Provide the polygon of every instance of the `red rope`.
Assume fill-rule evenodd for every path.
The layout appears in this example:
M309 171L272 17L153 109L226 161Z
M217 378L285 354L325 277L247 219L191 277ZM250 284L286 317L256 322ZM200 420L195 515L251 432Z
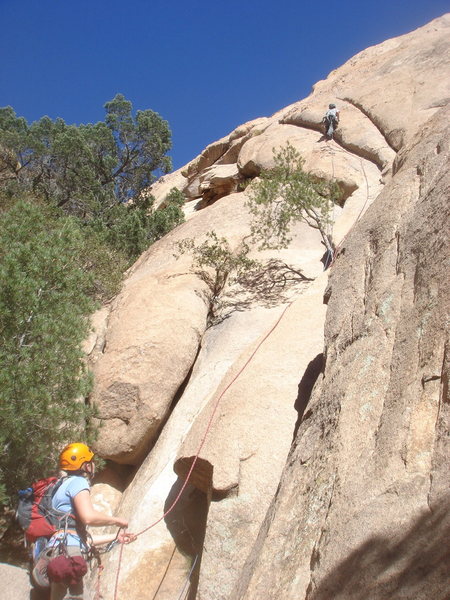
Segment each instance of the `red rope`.
M188 483L205 442L211 427L220 402L223 397L244 371L252 360L261 346L274 331L284 316L286 312L293 302L292 300L284 309L275 323L258 344L248 359L229 383L219 395L215 403L204 434L185 480L178 494L172 504L162 516L135 535L139 536L155 526L160 522L173 510L180 499ZM124 543L121 546L115 583L114 600L117 600L119 577L121 567Z
M94 600L101 600L102 598L100 590L101 584L101 575L104 568L103 565L98 565L97 582L96 580L95 593Z

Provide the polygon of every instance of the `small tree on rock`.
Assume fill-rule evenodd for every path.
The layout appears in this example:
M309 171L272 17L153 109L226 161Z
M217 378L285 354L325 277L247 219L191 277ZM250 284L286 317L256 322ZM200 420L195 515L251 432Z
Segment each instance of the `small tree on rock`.
M331 254L335 248L328 230L331 221L330 214L332 205L340 196L339 188L335 182L320 180L303 170L303 159L295 148L289 144L274 153L275 166L271 169L262 171L258 180L251 183L247 189L249 208L254 217L251 227L252 238L259 241L262 249L286 247L291 240L289 235L292 224L296 222L304 222L320 232L325 247Z
M213 324L217 319L221 304L221 296L227 284L238 282L244 275L256 269L259 265L258 261L248 258L250 247L243 241L234 251L225 237L219 237L213 230L206 233L206 240L197 246L192 238L185 239L175 244L179 254L191 253L193 257L193 270L207 285L209 292L208 300L209 304L208 323Z

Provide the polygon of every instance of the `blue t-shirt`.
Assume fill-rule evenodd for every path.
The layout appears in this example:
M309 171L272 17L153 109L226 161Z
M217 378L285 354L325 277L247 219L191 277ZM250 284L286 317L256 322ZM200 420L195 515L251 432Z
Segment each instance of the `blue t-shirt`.
M90 490L90 485L86 478L82 476L75 475L67 477L57 490L52 499L52 506L59 511L66 512L73 514L75 513L73 500L78 493L84 490ZM77 534L68 533L66 537L66 544L72 546L80 546L81 542L80 538ZM48 545L53 546L64 537L64 533L63 532L53 535Z

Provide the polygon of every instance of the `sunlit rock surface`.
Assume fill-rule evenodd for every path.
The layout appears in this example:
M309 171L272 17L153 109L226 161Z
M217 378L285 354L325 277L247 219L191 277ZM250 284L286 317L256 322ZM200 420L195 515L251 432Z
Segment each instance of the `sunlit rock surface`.
M450 19L447 15L412 33L365 50L315 85L311 95L269 117L245 124L211 145L185 167L152 188L159 204L174 184L185 194L187 221L151 248L132 267L121 292L111 306L101 343L91 339L95 385L93 397L104 425L96 449L113 461L140 467L121 499L120 513L129 516L131 530L142 534L124 550L118 581L119 597L173 599L190 585L189 599L209 600L362 600L425 600L445 597L448 574L445 466L448 462L448 351L445 346L448 303L448 125ZM203 280L192 272L189 256L173 257L176 242L189 237L201 242L212 229L235 247L248 235L250 222L243 185L273 163L273 150L290 143L302 154L306 169L319 177L336 178L343 192L343 204L334 206L332 234L338 253L330 269L323 272L324 249L318 233L301 224L295 228L291 247L278 252L252 250L252 256L282 261L304 275L272 295L244 293L231 284L225 291L223 316L208 327L207 289ZM341 109L341 120L334 141L324 140L320 122L330 101ZM105 600L114 598L118 559L117 547L106 559L102 583ZM183 486L182 480L198 452L199 458L179 502L172 508ZM225 181L233 193L222 194Z

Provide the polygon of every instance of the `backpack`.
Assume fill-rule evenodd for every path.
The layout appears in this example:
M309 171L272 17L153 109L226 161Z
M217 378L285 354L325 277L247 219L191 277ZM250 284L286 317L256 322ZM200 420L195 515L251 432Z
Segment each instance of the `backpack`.
M59 511L52 507L52 498L60 486L66 478L50 477L36 481L30 488L19 491L19 498L18 507L16 513L16 519L24 531L26 539L30 542L34 542L40 537L50 538L58 529L70 527L74 529L76 525L75 518L72 514Z

